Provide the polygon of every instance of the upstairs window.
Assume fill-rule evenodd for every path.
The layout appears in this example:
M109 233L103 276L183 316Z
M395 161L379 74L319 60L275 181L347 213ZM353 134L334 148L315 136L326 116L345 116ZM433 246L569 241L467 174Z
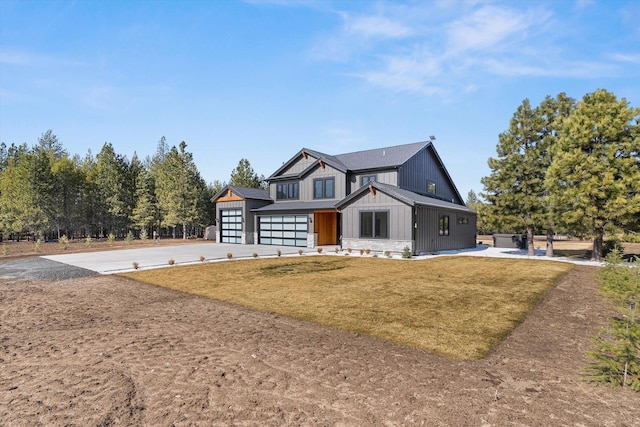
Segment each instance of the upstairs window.
M333 198L335 197L335 180L332 176L331 178L326 178L314 179L314 199Z
M277 189L276 200L292 200L299 199L299 182L291 182L287 183L277 183Z
M436 185L434 182L427 180L427 193L430 194L436 194Z
M376 175L369 175L365 176L362 176L361 179L361 186L367 185L368 183L377 181L376 180Z
M362 211L360 214L360 238L372 238L389 239L389 211Z

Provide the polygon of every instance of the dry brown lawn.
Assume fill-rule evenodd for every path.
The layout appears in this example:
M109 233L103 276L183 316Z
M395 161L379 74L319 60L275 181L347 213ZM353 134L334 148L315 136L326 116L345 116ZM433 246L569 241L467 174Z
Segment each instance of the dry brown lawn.
M420 261L408 261L353 257L306 256L271 259L258 259L222 262L128 273L122 275L142 282L229 302L262 311L275 313L376 337L462 359L482 358L522 320L559 278L572 269L570 264L544 261L466 257L438 258Z

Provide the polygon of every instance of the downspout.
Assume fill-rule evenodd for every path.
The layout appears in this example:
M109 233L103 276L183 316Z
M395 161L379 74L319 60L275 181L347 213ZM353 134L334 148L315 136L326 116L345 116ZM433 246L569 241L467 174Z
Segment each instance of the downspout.
M412 221L413 225L412 229L413 251L413 256L417 254L416 248L417 244L417 240L416 240L418 224L417 222L418 210L418 206L416 205L412 213Z

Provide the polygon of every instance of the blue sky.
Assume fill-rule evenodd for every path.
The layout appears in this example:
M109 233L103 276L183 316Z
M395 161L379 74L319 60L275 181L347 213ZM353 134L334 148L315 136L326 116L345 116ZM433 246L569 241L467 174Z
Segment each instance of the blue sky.
M436 136L435 146L464 198L470 189L481 192L480 178L490 173L486 163L518 105L527 97L536 106L546 96L564 92L577 99L602 87L640 107L640 1L394 1L209 1L79 0L75 1L1 0L0 5L0 142L33 145L46 130L51 128L71 154L97 153L105 142L112 143L117 152L131 158L134 151L142 158L152 154L163 135L171 146L185 140L205 181L226 180L241 158L248 158L256 173L268 176L303 147L333 154L421 141Z

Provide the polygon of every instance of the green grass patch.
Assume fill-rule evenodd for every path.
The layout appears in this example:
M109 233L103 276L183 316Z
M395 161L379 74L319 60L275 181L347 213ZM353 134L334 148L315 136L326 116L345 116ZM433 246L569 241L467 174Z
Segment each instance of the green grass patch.
M259 310L271 312L380 338L462 359L474 359L483 357L524 318L561 276L571 270L572 264L528 260L463 257L445 257L419 261L401 262L397 260L345 257L287 257L185 266L121 274L138 281L233 303Z

